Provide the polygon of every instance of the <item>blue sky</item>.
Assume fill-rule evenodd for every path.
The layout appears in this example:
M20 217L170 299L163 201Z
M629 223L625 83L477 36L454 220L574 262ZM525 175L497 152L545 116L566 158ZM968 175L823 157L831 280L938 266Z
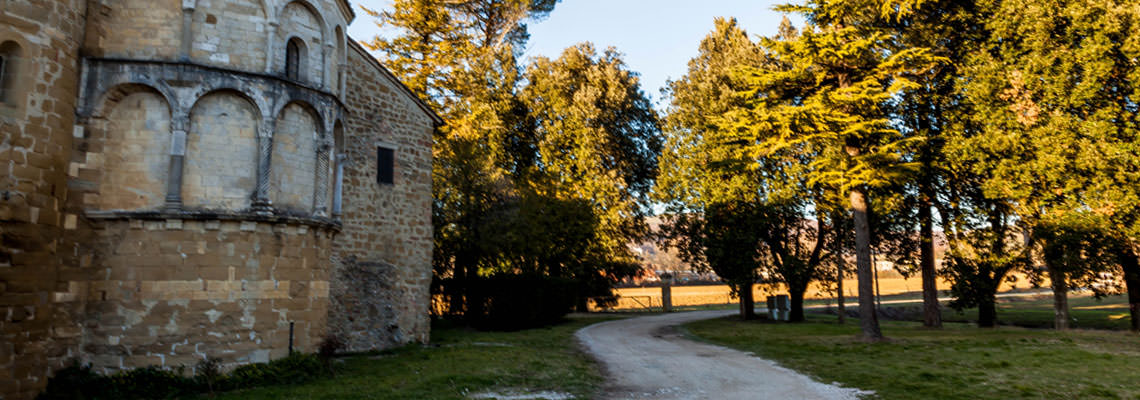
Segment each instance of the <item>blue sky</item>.
M712 30L714 18L720 16L736 17L742 26L752 35L774 35L782 15L771 10L771 6L789 1L753 0L563 0L545 20L528 22L531 36L526 53L528 57L541 56L556 57L567 47L583 41L592 42L600 50L612 45L622 53L629 68L641 74L642 88L655 102L660 100L660 89L668 79L676 79L686 73L688 60L696 55L700 40ZM372 18L358 10L356 20L349 28L349 34L359 40L366 40L382 32L376 27ZM374 9L381 9L391 4L390 0L357 0L353 3Z

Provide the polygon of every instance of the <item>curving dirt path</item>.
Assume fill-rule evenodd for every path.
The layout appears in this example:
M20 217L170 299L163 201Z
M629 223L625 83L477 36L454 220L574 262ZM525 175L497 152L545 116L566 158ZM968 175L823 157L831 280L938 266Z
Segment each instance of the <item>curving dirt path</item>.
M675 326L689 322L735 314L732 310L677 313L604 322L585 327L575 335L588 351L603 364L609 378L602 399L856 399L867 392L820 383L806 376L779 366L773 362L739 351L686 339L676 332Z

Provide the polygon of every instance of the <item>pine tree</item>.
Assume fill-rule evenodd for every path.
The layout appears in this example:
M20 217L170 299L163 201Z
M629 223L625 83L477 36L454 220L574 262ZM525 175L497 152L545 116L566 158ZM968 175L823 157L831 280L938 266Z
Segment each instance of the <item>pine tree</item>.
M873 301L871 253L872 234L868 219L869 189L902 180L908 166L900 159L915 144L893 127L889 118L888 106L899 93L916 85L909 77L924 74L939 59L924 48L895 49L889 46L889 35L881 27L882 20L907 7L883 7L885 3L874 1L811 1L805 6L783 6L778 9L803 13L811 24L793 40L766 40L764 44L771 56L786 67L779 69L744 68L747 88L739 93L747 99L746 108L726 113L721 131L730 132L724 140L747 144L740 150L758 159L777 152L795 152L811 159L809 170L803 171L812 185L837 187L847 192L855 222L856 264L859 280L861 326L864 338L875 340L882 338Z

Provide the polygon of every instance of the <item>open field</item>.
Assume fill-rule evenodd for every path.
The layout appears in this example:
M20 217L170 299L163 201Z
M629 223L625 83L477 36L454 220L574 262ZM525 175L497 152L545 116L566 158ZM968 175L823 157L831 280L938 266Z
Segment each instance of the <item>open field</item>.
M1056 331L1005 326L994 329L981 329L965 323L948 323L943 330L924 329L918 322L883 321L882 328L889 341L871 345L857 339L858 321L851 319L847 325L838 325L831 315L809 314L809 321L802 324L738 321L732 318L696 322L685 326L690 333L704 340L754 353L821 380L874 391L883 399L925 399L1028 398L1047 399L1140 398L1140 369L1130 367L1140 361L1140 341L1135 334L1124 331L1087 330ZM1119 295L1099 303L1087 296L1073 299L1073 313L1082 327L1127 328L1127 306ZM998 316L1004 323L1033 325L1045 314L1051 319L1050 303L1039 298L1003 300ZM959 315L950 309L944 316L968 320L972 314Z
M674 306L691 306L734 303L738 300L730 295L730 288L726 285L706 285L702 286L672 286L672 302ZM623 310L657 308L661 307L661 287L645 287L643 288L619 288L614 291L620 296L615 310ZM921 279L917 276L904 278L894 273L883 273L879 280L880 292L883 297L893 295L921 291ZM765 296L787 292L783 287L771 288L764 285L754 285L754 297L762 308ZM806 299L829 299L834 297L834 289L826 289L815 282L806 293ZM857 297L857 279L844 279L844 293L849 300ZM1025 278L1021 277L1015 284L1003 284L1001 291L1030 288L1031 286ZM937 288L941 291L949 290L950 284L943 280L939 280Z
M585 315L571 317L569 322L554 327L513 332L479 332L461 328L433 326L431 346L411 346L374 355L361 355L345 358L337 377L302 385L266 387L221 394L216 398L225 399L466 399L473 395L490 392L507 394L548 391L566 394L578 398L591 398L603 381L594 362L580 351L572 336L575 331L587 325L613 318L612 316Z

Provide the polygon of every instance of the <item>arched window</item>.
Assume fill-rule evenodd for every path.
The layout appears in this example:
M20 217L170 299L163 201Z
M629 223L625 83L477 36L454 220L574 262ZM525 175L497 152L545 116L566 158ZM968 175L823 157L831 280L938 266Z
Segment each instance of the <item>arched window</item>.
M13 104L17 102L16 86L18 82L17 72L21 53L19 45L11 41L0 44L0 103Z
M301 80L302 74L304 67L306 56L304 43L301 39L294 37L289 40L286 46L286 78L293 80Z

